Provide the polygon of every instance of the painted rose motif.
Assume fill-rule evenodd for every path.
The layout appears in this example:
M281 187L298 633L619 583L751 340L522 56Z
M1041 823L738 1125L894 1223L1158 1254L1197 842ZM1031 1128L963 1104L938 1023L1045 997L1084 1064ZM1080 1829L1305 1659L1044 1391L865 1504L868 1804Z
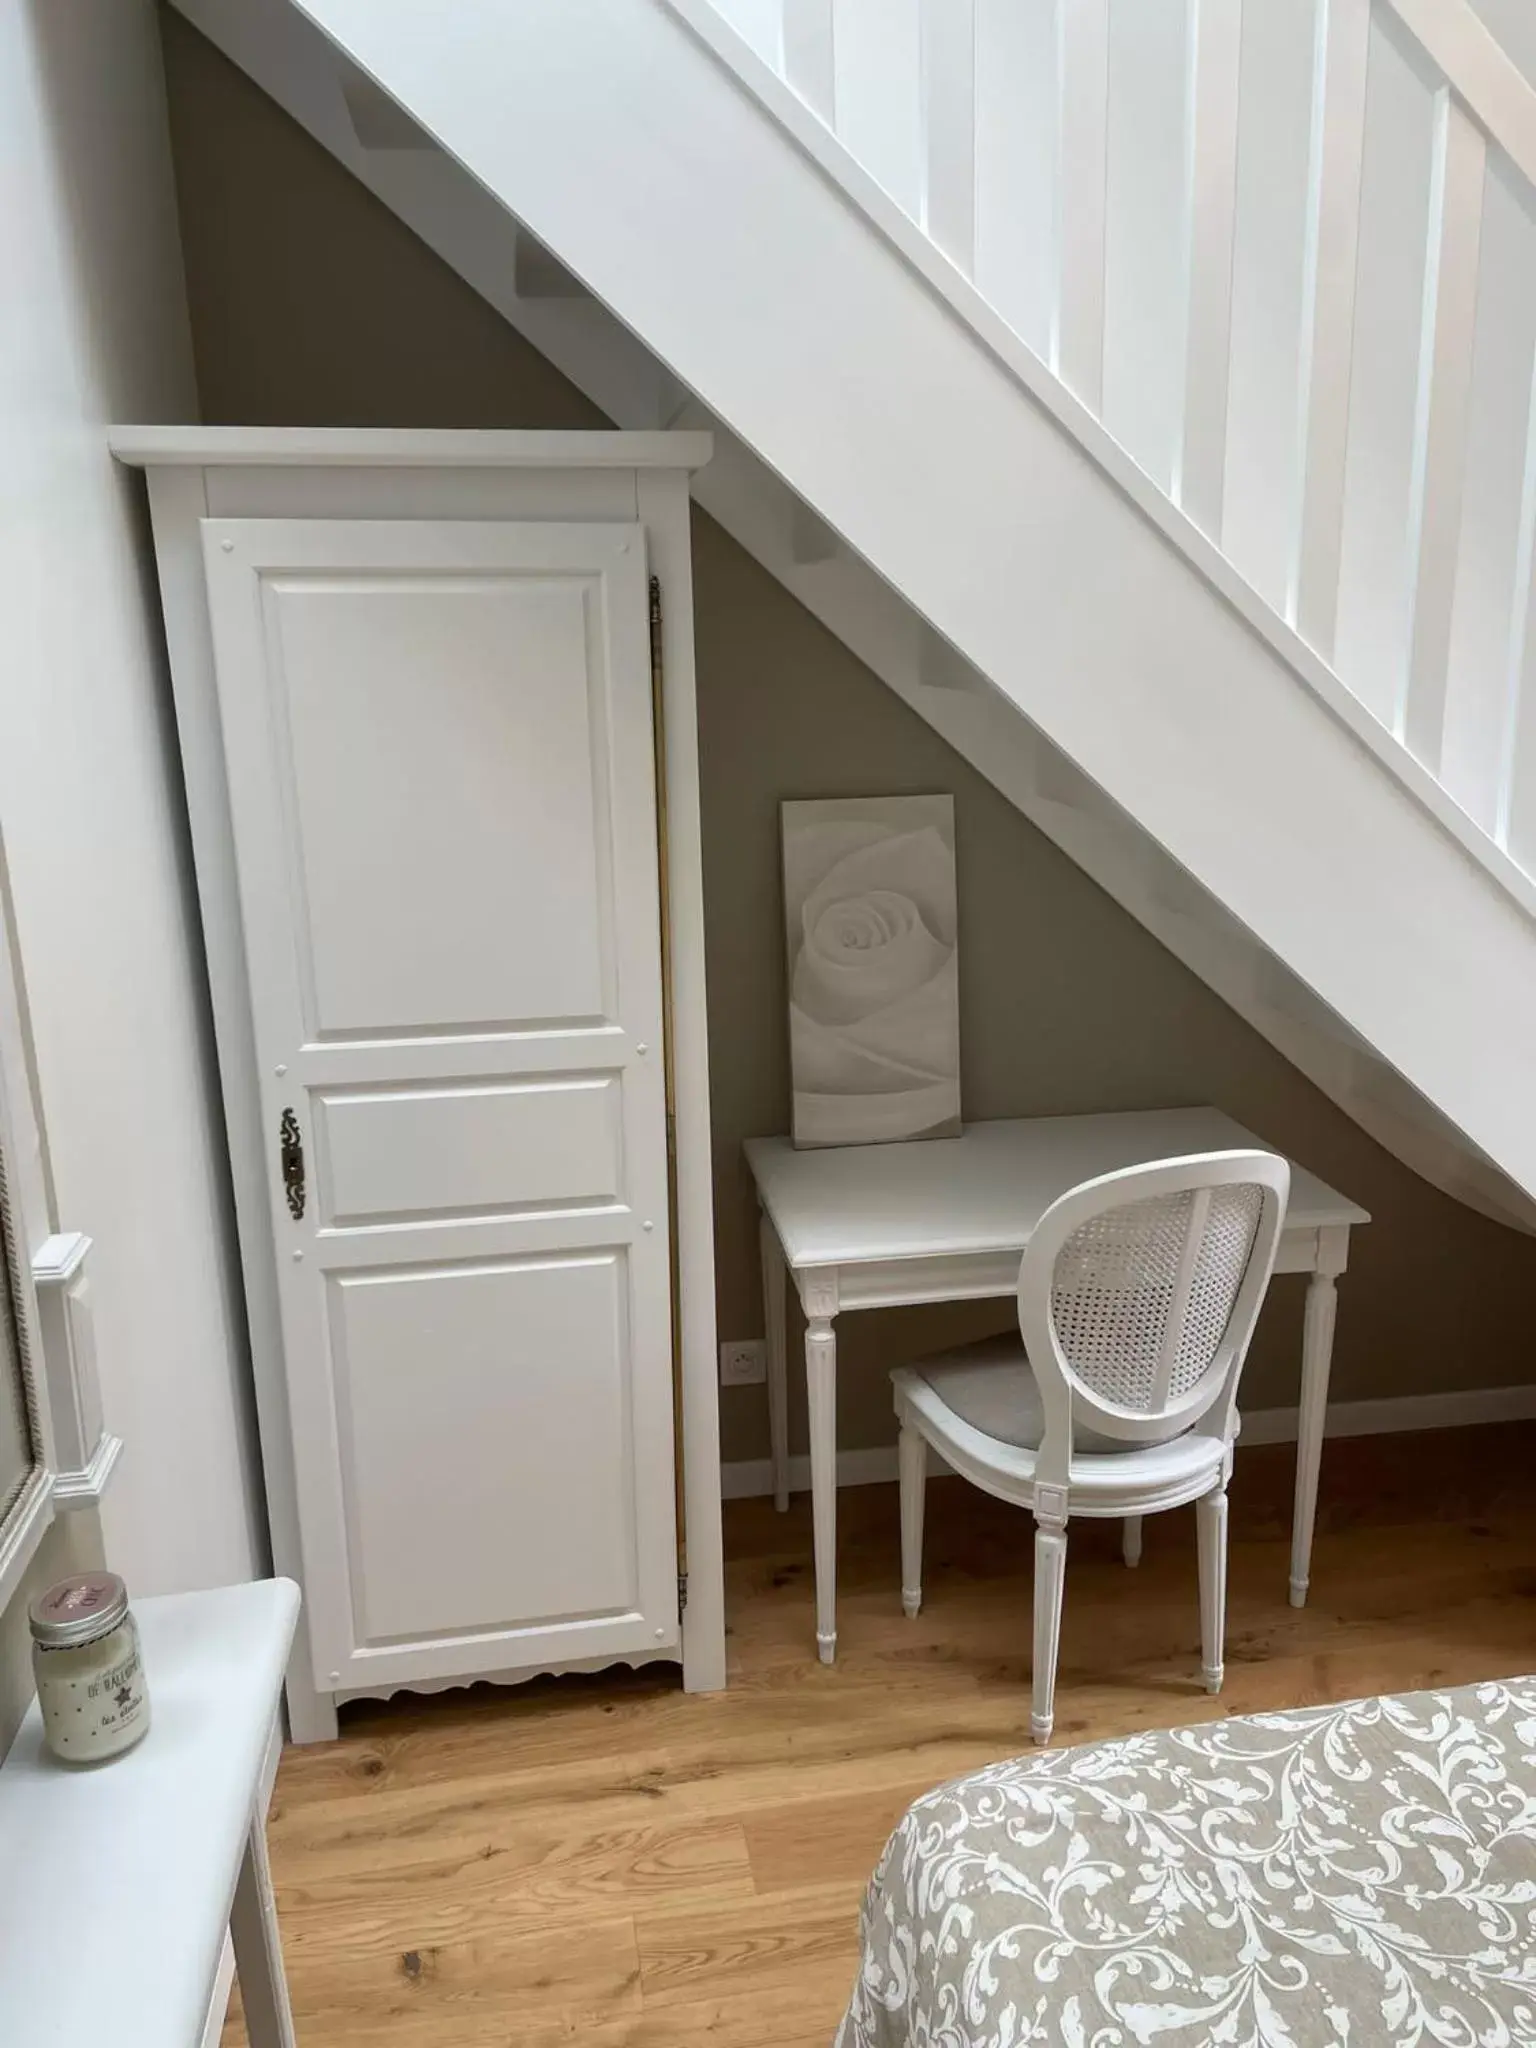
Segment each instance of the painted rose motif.
M833 1145L953 1134L959 1130L958 986L953 806L948 796L785 804L783 842L788 943L795 1143Z

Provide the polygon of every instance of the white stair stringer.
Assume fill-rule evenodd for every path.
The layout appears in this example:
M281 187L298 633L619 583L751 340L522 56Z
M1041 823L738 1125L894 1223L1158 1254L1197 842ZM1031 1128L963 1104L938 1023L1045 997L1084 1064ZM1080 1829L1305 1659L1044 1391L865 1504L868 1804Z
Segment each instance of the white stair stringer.
M1536 1010L1536 950L1527 907L1400 784L1177 554L769 121L659 0L461 5L451 52L432 48L393 0L313 0L306 10L388 89L383 93L285 0L178 0L180 9L622 426L712 425L718 454L696 483L698 500L803 603L1135 917L1380 1141L1459 1199L1530 1228L1536 1123L1519 1101L1512 1055ZM914 326L882 380L868 351L873 306L899 306ZM806 242L827 238L809 298L764 179ZM551 111L579 51L583 85L553 130ZM512 206L538 239L539 261L519 265ZM579 168L584 162L632 166L621 193ZM1074 639L1091 649L1092 693L1072 687ZM493 122L477 71L513 80ZM379 111L378 100L438 133L444 149ZM575 271L630 324L559 281ZM1479 1004L1491 999L1509 1028L1479 1034ZM746 264L732 218L764 228ZM720 319L716 299L743 293L751 316ZM746 447L726 422L741 424L797 490ZM702 210L687 186L730 169ZM819 319L786 325L783 303L815 306ZM1185 674L1165 659L1167 638L1184 634ZM1489 1073L1479 1036L1499 1040L1500 1080ZM681 140L659 166L646 163L661 133ZM941 423L913 417L925 389ZM781 288L764 304L763 284L777 262ZM1252 719L1226 716L1239 689ZM1178 745L1205 718L1201 747Z

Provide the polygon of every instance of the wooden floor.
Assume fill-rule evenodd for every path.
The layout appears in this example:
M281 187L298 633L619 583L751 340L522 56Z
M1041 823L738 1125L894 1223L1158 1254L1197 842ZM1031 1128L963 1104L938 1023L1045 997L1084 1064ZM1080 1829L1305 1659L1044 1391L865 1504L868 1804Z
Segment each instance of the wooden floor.
M732 1688L717 1697L685 1698L671 1676L619 1673L348 1709L340 1743L285 1755L271 1825L272 1854L300 2047L543 2048L578 2040L592 2048L828 2048L851 1979L860 1893L885 1836L909 1798L941 1779L1027 1747L1028 1520L949 1479L930 1490L927 1605L916 1623L899 1613L895 1488L843 1492L841 1658L831 1670L813 1661L808 1504L781 1518L763 1501L727 1509ZM1112 1524L1073 1525L1056 1734L1065 1743L1210 1716L1536 1669L1536 1424L1330 1444L1311 1606L1294 1613L1285 1600L1291 1452L1240 1452L1232 1492L1232 1568L1226 1692L1215 1702L1199 1691L1193 1511L1148 1518L1144 1566L1125 1571Z

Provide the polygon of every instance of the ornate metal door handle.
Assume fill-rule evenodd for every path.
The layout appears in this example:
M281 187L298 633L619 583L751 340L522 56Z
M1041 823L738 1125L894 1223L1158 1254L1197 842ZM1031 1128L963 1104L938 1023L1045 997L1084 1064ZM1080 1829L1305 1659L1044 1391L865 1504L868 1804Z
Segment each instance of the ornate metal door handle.
M282 1174L288 1208L294 1221L302 1220L306 1206L306 1189L303 1141L295 1111L290 1107L283 1110L280 1122L280 1157Z

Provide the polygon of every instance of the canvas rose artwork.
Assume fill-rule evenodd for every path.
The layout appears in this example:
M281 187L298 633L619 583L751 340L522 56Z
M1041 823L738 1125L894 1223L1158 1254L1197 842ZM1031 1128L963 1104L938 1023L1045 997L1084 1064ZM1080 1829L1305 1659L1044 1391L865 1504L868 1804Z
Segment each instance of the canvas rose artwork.
M956 1135L960 1128L957 930L953 800L945 796L785 802L781 810L787 930L794 1142L801 1146L840 1145Z

